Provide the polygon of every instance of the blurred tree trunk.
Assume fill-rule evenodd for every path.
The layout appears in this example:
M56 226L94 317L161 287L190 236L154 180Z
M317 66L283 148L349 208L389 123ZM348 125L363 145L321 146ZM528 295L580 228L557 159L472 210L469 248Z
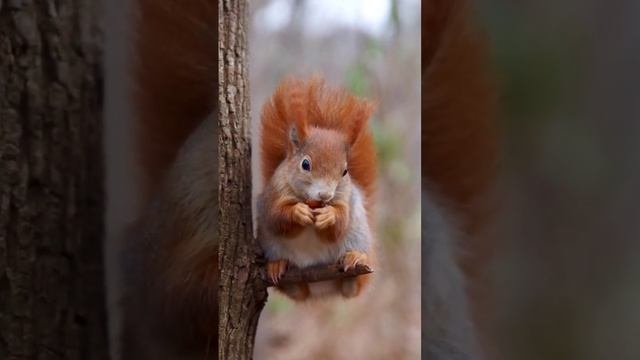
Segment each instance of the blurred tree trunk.
M247 2L243 0L224 0L219 3L219 97L220 101L219 124L219 150L220 248L219 257L220 275L219 358L227 360L242 359L251 359L258 320L267 296L265 284L261 277L261 268L256 262L258 246L253 237L251 208L251 169L250 164L251 154L249 134L249 99L247 49Z
M96 20L96 2L59 1L0 1L0 359L108 359L103 273L102 245L103 229L103 177L101 139L101 93L100 34Z

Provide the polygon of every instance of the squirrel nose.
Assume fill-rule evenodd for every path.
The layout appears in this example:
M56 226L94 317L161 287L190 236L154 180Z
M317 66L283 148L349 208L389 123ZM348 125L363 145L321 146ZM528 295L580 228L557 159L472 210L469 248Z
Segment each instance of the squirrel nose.
M330 200L333 196L333 194L329 192L319 192L318 195L318 197L321 201L326 202Z

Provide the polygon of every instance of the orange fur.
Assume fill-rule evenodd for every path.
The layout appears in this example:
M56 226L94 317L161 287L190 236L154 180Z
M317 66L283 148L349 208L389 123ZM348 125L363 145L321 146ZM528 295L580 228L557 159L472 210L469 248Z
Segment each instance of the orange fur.
M314 241L324 242L324 246L338 248L350 229L362 229L350 226L351 201L358 201L358 211L364 207L365 216L356 216L354 221L367 221L366 235L358 234L358 245L366 246L372 242L371 235L367 233L371 227L371 212L376 173L376 150L367 123L375 107L370 101L355 97L342 89L325 86L324 82L317 76L310 79L288 78L281 83L263 108L261 122L262 127L261 144L262 173L265 186L263 193L259 195L259 229L267 257L272 263L284 259L298 263L344 261L352 266L351 261L368 262L368 256L373 256L374 249L368 248L368 253L350 260L337 255L335 259L324 258L332 252L314 250ZM338 280L332 283L331 290L346 297L357 296L371 276L361 276L356 279ZM302 301L313 295L309 284L298 284L279 289L294 300ZM290 239L300 235L301 230L309 226L313 226L314 236ZM309 161L309 171L301 171L301 161ZM354 200L352 195L356 188L364 192ZM327 203L320 201L322 194L329 194ZM301 215L296 219L296 208ZM308 244L311 248L303 249Z
M422 7L423 26L422 69L422 176L441 202L456 216L467 240L461 245L468 256L460 259L460 263L469 284L473 315L477 325L481 328L489 310L487 294L486 272L492 249L487 232L491 217L490 192L495 177L497 158L497 135L495 118L496 94L490 75L486 45L479 33L469 25L469 6L465 0L427 0Z
M311 294L308 283L299 283L297 284L293 284L282 286L277 286L276 289L281 292L287 295L292 299L296 301L304 301L310 298Z
M342 89L327 87L319 77L314 77L308 80L290 78L283 81L263 108L261 118L262 134L270 134L261 138L261 153L263 181L267 183L280 163L284 160L290 148L289 132L294 123L302 139L307 137L312 128L331 129L345 135L349 143L353 144L349 156L349 170L351 178L362 188L369 200L373 197L376 175L376 153L371 133L365 125L375 108L374 104L366 100L357 98Z
M298 202L298 200L292 197L286 197L280 198L274 201L274 206L270 207L268 216L269 222L269 226L273 227L273 230L278 233L287 236L293 236L299 233L303 228L303 226L295 222L293 212L295 206ZM277 194L269 194L273 196L277 196Z
M217 106L217 28L218 24L217 3L206 0L136 0L135 18L134 61L133 73L134 77L133 99L135 123L134 138L140 171L139 185L145 199L157 191L158 185L175 159L176 154L186 139L209 113Z
M138 186L142 200L142 210L133 233L127 238L125 264L136 269L135 273L125 273L123 359L142 359L163 357L182 358L191 354L216 353L218 314L217 305L218 259L216 239L212 239L210 225L203 234L202 208L194 208L192 199L185 199L170 173L180 150L188 139L217 107L217 50L218 4L208 0L134 0L133 57L132 78L133 132L138 174ZM216 141L211 133L211 142Z

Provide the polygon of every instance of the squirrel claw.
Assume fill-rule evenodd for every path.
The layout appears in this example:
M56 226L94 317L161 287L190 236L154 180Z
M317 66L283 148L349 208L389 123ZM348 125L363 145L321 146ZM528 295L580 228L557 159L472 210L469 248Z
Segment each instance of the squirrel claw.
M280 279L286 270L288 266L288 260L276 260L274 261L269 261L267 264L267 275L274 285L277 285Z
M342 267L343 271L347 271L353 268L359 264L367 264L368 259L366 254L358 251L348 251L340 258L339 263Z

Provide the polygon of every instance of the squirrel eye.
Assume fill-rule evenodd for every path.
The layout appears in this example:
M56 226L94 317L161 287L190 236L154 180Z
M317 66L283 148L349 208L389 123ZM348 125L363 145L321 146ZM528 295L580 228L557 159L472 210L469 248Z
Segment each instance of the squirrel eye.
M305 171L310 171L311 167L310 165L310 161L306 158L302 160L301 164L301 168Z
M348 173L348 169L345 169L342 175L343 177Z

